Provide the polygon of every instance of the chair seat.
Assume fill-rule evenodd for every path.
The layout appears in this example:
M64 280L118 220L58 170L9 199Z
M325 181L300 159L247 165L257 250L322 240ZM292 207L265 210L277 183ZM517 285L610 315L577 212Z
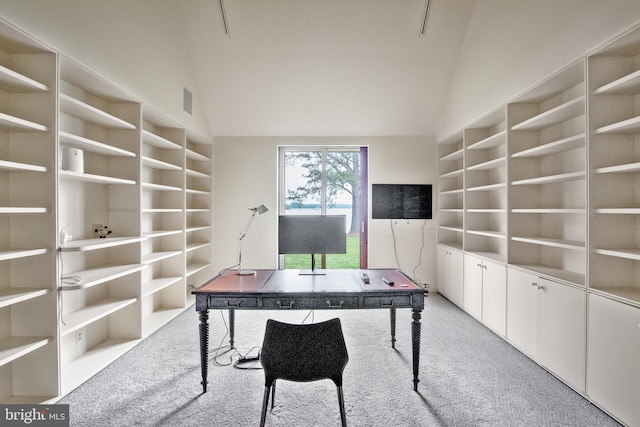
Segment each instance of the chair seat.
M275 388L276 380L280 379L298 382L307 382L328 379L332 380L337 388L342 425L346 427L346 419L342 386L343 372L348 360L348 354L339 318L335 318L323 322L308 324L288 324L269 319L267 323L260 358L265 373L265 388L260 426L264 426L267 408L270 394L272 401L272 409L275 401Z

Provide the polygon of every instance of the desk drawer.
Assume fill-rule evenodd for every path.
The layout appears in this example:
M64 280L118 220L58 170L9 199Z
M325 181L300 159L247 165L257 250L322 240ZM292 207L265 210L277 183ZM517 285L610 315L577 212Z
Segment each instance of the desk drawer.
M221 308L256 308L258 305L257 298L254 297L250 298L228 297L220 297L208 296L208 308L212 309Z
M411 295L401 295L397 296L364 296L364 308L380 308L403 307L411 307Z
M358 297L352 296L343 296L341 297L333 296L308 298L310 297L291 297L281 296L279 297L267 297L263 298L263 308L268 309L337 309L341 308L345 309L358 307Z

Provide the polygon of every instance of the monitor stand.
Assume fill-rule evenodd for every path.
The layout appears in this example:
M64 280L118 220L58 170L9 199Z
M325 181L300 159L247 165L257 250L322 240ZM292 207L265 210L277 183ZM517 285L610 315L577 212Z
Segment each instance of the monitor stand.
M315 267L315 255L311 253L311 263L312 267L311 270L305 269L307 270L300 270L299 275L326 275L326 274L325 270L316 270Z

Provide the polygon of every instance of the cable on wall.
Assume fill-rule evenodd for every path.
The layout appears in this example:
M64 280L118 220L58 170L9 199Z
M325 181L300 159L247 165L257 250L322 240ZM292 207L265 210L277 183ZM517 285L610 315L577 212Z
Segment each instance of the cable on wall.
M422 256L425 245L425 235L424 231L427 221L428 220L424 220L421 229L421 246L419 252L418 262L413 269L411 278L413 282L421 286L423 286L421 281L416 278L416 270L421 266L422 262ZM396 237L394 225L394 220L397 224L397 220L390 219L390 225L392 236L394 255L397 267L399 269L402 271L398 257Z

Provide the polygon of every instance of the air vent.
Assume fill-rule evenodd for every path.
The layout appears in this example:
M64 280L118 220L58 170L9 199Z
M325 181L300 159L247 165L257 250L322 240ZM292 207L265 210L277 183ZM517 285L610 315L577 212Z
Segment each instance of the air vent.
M184 88L183 103L183 107L184 111L191 115L192 115L192 93L186 88Z

